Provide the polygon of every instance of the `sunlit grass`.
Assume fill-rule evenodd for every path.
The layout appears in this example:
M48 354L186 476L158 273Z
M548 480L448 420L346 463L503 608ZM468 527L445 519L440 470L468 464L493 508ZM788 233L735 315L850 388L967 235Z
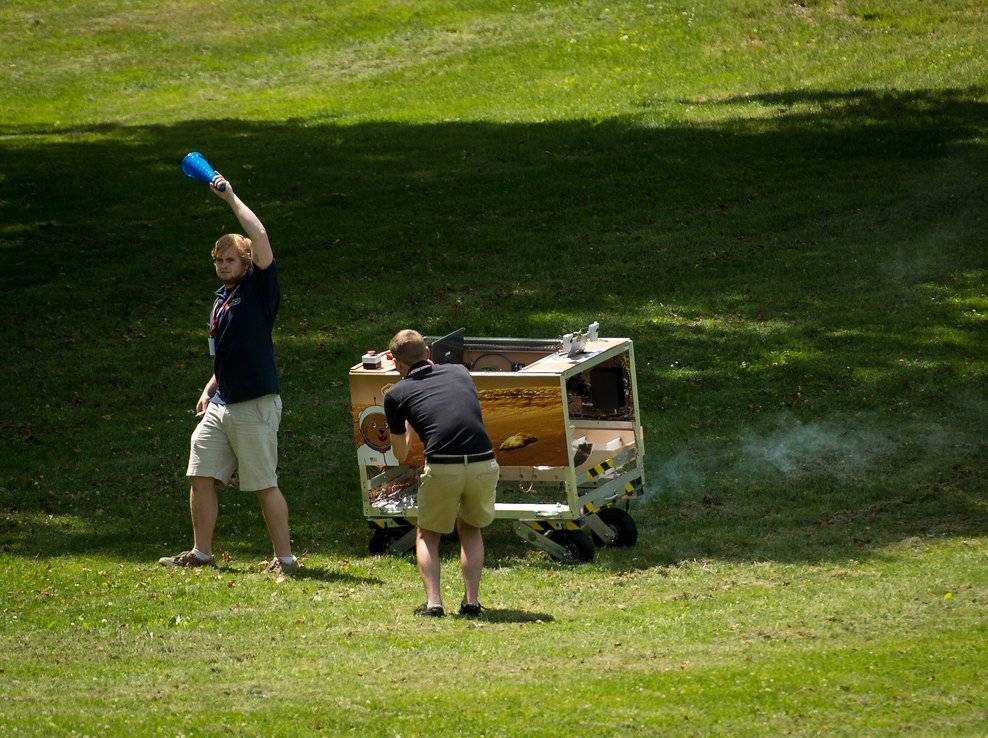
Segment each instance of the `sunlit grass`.
M662 2L282 3L264 1L51 3L20 0L0 6L0 339L0 667L5 689L0 728L4 734L487 735L979 735L986 732L986 449L986 113L985 8L976 2ZM632 508L641 536L631 550L600 549L593 564L564 568L530 547L501 520L489 529L484 621L414 619L422 591L411 557L370 557L357 482L346 374L362 353L408 325L436 335L464 325L469 335L552 337L599 320L603 334L633 338L645 441L646 498ZM219 570L166 571L155 560L190 545L185 465L195 399L211 369L202 332L214 286L207 248L235 222L221 204L177 171L181 155L202 149L263 219L277 251L284 296L275 334L285 400L280 474L305 575L282 580L261 574L270 546L253 496L224 491L216 540ZM444 599L453 610L462 595L454 546L443 547Z

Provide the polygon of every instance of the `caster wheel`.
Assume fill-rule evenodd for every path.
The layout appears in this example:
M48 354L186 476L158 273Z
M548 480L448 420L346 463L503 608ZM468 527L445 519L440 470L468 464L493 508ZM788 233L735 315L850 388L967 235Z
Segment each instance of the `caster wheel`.
M592 561L596 555L593 543L589 536L582 531L570 530L553 530L547 535L551 540L567 549L574 561L582 563ZM565 561L559 557L553 556L555 560Z
M638 533L636 524L632 517L624 510L614 507L608 507L601 510L596 515L615 532L615 539L607 545L596 533L592 534L594 543L599 546L624 547L634 546L637 541Z
M409 529L404 527L393 527L391 528L379 528L373 531L368 542L368 549L371 554L380 555L392 553L392 547L394 543L405 535Z

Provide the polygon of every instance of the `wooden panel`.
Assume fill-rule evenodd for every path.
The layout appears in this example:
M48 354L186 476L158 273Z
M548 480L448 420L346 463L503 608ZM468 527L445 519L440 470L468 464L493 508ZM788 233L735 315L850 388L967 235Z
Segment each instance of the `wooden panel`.
M485 427L496 452L498 462L506 466L566 466L569 462L564 424L562 391L559 379L554 377L526 376L521 373L484 372L472 375L478 390ZM383 400L386 389L401 378L395 373L354 369L350 374L351 408L354 437L360 463L379 463L371 451L375 448L383 454L389 443L376 435L377 429L383 427ZM418 467L424 464L422 443L415 442L410 448L405 464Z

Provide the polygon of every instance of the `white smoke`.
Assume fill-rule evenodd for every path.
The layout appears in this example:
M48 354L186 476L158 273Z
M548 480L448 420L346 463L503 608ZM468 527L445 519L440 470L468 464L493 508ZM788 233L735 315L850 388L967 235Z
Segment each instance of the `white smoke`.
M659 496L694 495L705 488L708 478L744 480L752 481L781 474L788 478L809 475L845 477L860 473L890 453L900 444L882 433L853 428L846 422L831 420L804 423L787 414L777 419L774 429L764 433L751 433L741 438L734 448L682 450L646 474L647 499ZM703 463L696 461L698 455L703 457Z
M749 474L770 468L787 476L815 473L843 476L854 472L890 450L893 442L877 433L854 429L831 421L804 423L785 415L778 423L778 427L767 434L749 437L742 442L741 453L737 471Z
M646 500L650 498L656 493L664 495L677 495L695 493L704 487L704 475L699 465L695 462L687 451L681 451L663 463L658 470L647 475L646 494Z

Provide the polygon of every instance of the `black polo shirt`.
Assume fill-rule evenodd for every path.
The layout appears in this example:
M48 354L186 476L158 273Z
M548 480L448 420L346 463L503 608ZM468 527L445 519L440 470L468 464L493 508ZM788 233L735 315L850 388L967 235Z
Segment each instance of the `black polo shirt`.
M390 387L384 397L384 407L390 431L395 434L404 434L406 419L425 444L425 454L477 454L493 450L482 421L481 410L476 388L465 366L454 364L431 365L424 363L412 368L407 377Z
M276 264L272 263L265 269L253 266L233 288L222 287L217 290L209 325L210 334L215 342L214 373L218 382L218 391L210 401L219 405L240 402L279 392L278 381L272 337L272 331L280 301L280 291Z

